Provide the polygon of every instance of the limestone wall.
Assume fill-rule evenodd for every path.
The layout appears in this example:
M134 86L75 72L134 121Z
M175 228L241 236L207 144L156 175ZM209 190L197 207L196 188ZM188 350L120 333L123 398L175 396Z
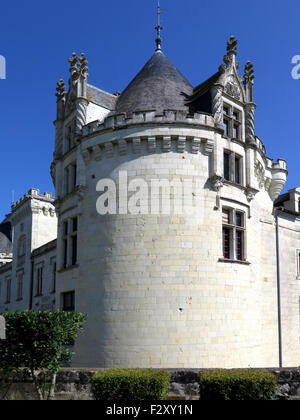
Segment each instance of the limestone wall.
M219 206L217 206L217 194L210 179L214 173L222 171L224 148L229 148L247 160L246 152L241 144L230 143L208 129L189 127L142 127L136 126L87 138L80 148L83 158L80 181L84 183L81 196L74 194L62 201L60 208L59 244L61 240L62 219L79 216L78 229L78 265L59 272L58 293L75 290L77 310L88 314L87 326L76 342L74 364L78 366L121 367L184 368L197 367L216 368L276 366L278 362L278 344L276 276L275 227L272 212L273 204L264 182L253 201L247 199L246 182L247 176L245 167L241 187L226 182L219 193ZM96 202L100 195L95 189L99 180L109 178L118 182L120 171L126 171L129 181L138 178L150 183L152 179L164 179L172 181L175 177L192 181L195 188L189 191L188 208L194 214L145 214L141 215L123 214L100 216L96 210ZM222 261L222 206L237 209L245 214L246 232L246 262ZM295 352L290 358L297 365L299 360ZM251 179L257 179L253 166L251 170ZM159 196L154 196L154 203L159 201ZM195 148L195 139L200 139Z

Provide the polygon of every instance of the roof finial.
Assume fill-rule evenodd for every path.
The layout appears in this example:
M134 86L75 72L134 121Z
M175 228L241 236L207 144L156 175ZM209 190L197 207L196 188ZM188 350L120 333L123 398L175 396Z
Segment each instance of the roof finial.
M160 0L158 0L158 9L157 13L158 17L157 21L157 25L155 28L157 32L156 44L157 46L156 51L161 51L161 45L162 41L161 36L161 31L163 28L161 25L161 21L160 16L163 11L164 13L164 10L161 10L160 5Z

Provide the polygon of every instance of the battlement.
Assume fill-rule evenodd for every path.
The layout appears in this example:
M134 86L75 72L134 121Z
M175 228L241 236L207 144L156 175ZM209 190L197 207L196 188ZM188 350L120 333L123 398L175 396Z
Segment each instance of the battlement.
M45 201L50 203L54 203L54 198L50 192L45 192L44 194L40 194L40 190L39 189L31 188L28 192L21 197L17 202L12 203L12 211L16 210L19 207L26 201L30 199L36 199L41 201Z
M165 110L163 113L157 114L156 111L135 112L128 116L124 113L113 115L109 115L102 123L98 120L92 122L86 125L82 128L82 135L86 136L91 134L109 129L113 130L115 129L124 128L131 125L150 124L176 124L176 123L210 127L211 128L215 128L215 123L213 117L208 114L197 113L193 114L189 114L184 111Z

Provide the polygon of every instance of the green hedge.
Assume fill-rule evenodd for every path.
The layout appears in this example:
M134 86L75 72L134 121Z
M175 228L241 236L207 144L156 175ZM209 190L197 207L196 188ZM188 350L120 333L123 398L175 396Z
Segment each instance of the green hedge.
M231 370L216 370L201 372L199 376L200 392L200 400L272 400L276 399L276 391L277 379L275 375L266 371L256 370L242 370L235 369Z
M159 371L147 369L112 369L110 370L102 371L94 375L91 379L91 384L93 395L96 400L104 400L108 401L112 400L117 401L142 400L162 400L167 399L170 385L170 373L166 371Z

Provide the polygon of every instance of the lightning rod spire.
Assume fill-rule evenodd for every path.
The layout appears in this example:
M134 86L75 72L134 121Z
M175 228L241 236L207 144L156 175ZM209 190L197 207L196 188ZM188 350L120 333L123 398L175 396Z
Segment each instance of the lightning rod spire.
M156 51L161 51L161 46L162 40L161 35L161 31L163 28L161 25L161 14L163 11L160 7L160 0L158 0L157 17L157 25L155 28L157 32L156 45Z

